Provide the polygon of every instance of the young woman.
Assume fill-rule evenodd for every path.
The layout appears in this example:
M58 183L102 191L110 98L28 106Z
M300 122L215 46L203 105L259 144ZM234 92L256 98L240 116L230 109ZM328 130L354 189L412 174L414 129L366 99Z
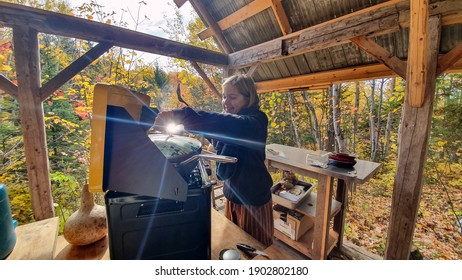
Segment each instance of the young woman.
M271 193L270 189L273 183L264 163L267 134L268 118L259 108L259 100L253 80L245 75L235 75L226 79L223 84L223 97L222 102L224 113L194 110L189 107L159 113L154 124L154 128L162 128L172 122L183 124L186 131L201 134L208 138L219 155L233 156L238 159L237 163L217 163L217 177L224 182L223 192L227 199L225 211L227 217L241 228L266 246L270 246L273 242L273 225Z

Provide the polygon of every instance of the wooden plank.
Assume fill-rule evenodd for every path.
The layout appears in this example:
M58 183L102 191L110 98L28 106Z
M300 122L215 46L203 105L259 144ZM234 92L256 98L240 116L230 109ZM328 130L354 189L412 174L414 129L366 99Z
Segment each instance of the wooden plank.
M330 213L331 207L331 199L333 182L332 177L328 176L318 176L317 199L316 212L314 228L314 240L319 241L313 243L313 258L322 260L327 258L328 252L328 248L329 233L330 221L328 218Z
M220 20L216 23L221 30L225 30L267 9L272 6L272 0L254 0L245 6L241 8L235 12ZM202 41L212 36L214 32L213 32L212 28L207 28L201 32L197 35Z
M283 35L287 35L287 34L291 33L292 29L290 25L289 21L283 6L281 2L281 0L272 0L272 4L271 6L279 25L281 29Z
M58 89L64 84L81 71L93 62L113 46L111 43L100 43L91 49L83 55L76 60L41 87L40 92L40 96L42 101L49 97L52 93Z
M23 26L31 26L40 32L96 42L108 42L120 47L182 59L195 61L214 65L223 66L228 65L228 58L226 54L221 53L177 42L159 37L119 27L75 17L20 5L0 1L0 24L10 27L14 25Z
M424 102L420 108L412 107L409 101L409 95L405 95L403 114L400 129L400 137L397 164L392 199L390 222L387 234L387 242L385 255L385 259L408 259L412 246L412 242L419 206L420 199L422 188L422 181L428 146L428 142L431 126L433 103L435 96L436 79L435 77L441 28L439 17L432 17L429 21L429 28L428 35L430 39L427 54L429 67L427 72Z
M59 226L59 218L55 217L51 218L28 224L22 225L16 228L16 244L12 252L7 259L10 260L53 260Z
M361 16L351 17L326 25L318 25L305 29L301 32L297 32L297 37L293 38L283 39L283 37L257 45L259 47L254 47L236 52L230 55L230 65L235 66L244 66L257 61L265 62L271 60L279 59L300 54L305 52L318 50L346 43L350 38L363 35L373 35L386 29L390 32L399 30L398 15L393 7L388 7L381 10L375 11L375 13L363 14ZM273 50L268 48L277 44L269 44L276 40L281 42L281 46L284 45L284 49ZM274 54L278 53L277 55L267 56L268 53Z
M429 7L429 12L430 16L438 15L442 17L442 25L445 26L460 23L462 22L462 11L460 8L461 4L459 0L451 0L447 1L440 1L432 3ZM408 8L400 11L400 24L402 28L408 28L410 24L410 13L408 9L409 3L405 3L401 6Z
M301 88L310 88L333 83L348 82L387 77L393 77L397 76L395 72L391 70L386 66L382 64L372 64L372 65L353 67L342 69L309 74L298 76L267 81L257 82L256 85L258 94L277 90L282 91L295 90Z
M347 210L346 205L348 201L348 193L349 185L343 180L337 180L337 185L335 195L335 201L339 201L342 202L338 215L334 216L333 229L339 236L337 243L337 248L341 248L343 244L344 228L344 224L346 213Z
M438 64L436 72L436 76L438 77L439 76L445 71L453 65L462 58L462 42L459 44L446 54L438 59Z
M55 260L109 260L110 258L109 250L108 245L108 238L107 236L95 242L88 245L82 246L78 246L69 244L62 235L57 237L57 242L54 257Z
M409 96L409 104L414 107L419 107L423 104L425 96L425 91L427 84L427 74L429 65L427 51L428 53L428 43L429 39L427 31L428 25L428 4L427 0L411 0L410 23L409 47L406 79L407 83L407 93Z
M374 42L373 40L366 36L361 36L350 39L353 43L362 49L376 58L380 62L384 64L404 79L406 79L406 62L402 61L381 46Z
M297 205L296 210L307 216L316 217L317 197L318 196L316 192L312 192L309 196ZM331 210L329 214L329 220L333 217L340 211L343 206L341 205L343 204L333 198L331 201Z
M268 247L262 251L269 255L271 260L300 260L301 258L296 254L295 253L288 250L279 242L275 242L270 246ZM251 260L269 260L267 259L269 258L258 255Z
M229 66L237 68L247 66L257 61L264 62L285 58L289 55L296 55L305 52L342 44L348 42L351 38L364 35L371 36L391 33L400 30L406 23L406 19L400 18L403 13L409 13L409 9L407 1L394 0L388 1L323 23L281 37L234 53L230 55ZM455 13L459 15L460 7L451 0L429 6L429 15L443 14L449 16ZM287 46L283 49L283 45Z
M349 241L345 240L340 248L341 253L345 254L347 256L352 259L357 260L384 260L381 256L374 254L366 250L365 248L357 246Z
M18 88L15 84L2 74L0 74L0 89L4 90L4 91L12 96L16 99L17 99L18 92Z
M40 65L38 39L36 30L30 28L26 25L22 25L13 27L14 53L16 64L18 84L18 102L20 106L20 117L23 136L28 178L34 216L36 220L41 220L54 217L54 211L50 179L50 175L43 108L39 93L40 93Z
M261 44L247 49L236 52L230 55L230 60L229 64L235 67L241 67L250 64L259 60L263 62L267 60L284 58L289 53L283 53L282 50L283 41L291 42L288 40L295 38L305 32L311 32L315 34L322 34L320 30L328 30L330 33L335 31L335 25L344 29L350 25L356 26L363 18L380 19L383 15L376 15L376 10L385 10L392 15L399 16L394 6L399 3L403 3L406 1L400 0L392 0L394 1L389 1L337 18L333 20L316 25L281 37ZM394 26L390 27L394 30L399 27L397 21ZM384 31L388 26L382 26ZM367 35L366 31L365 33L355 35ZM263 51L263 55L258 53Z
M222 96L216 88L215 86L210 80L205 73L197 63L193 61L191 61L191 63L193 67L198 73L201 77L206 83L207 85L212 91L219 99L220 101L222 98Z
M214 209L211 209L211 219L212 235L211 246L212 250L211 254L213 260L219 260L220 251L224 249L236 249L236 243L243 243L251 246L260 250L266 249L262 244L229 220L224 216ZM250 259L254 257L241 253L241 259Z
M315 237L314 232L314 228L311 228L308 232L303 235L300 239L296 241L291 239L287 236L278 230L274 230L274 236L281 241L303 254L312 259L317 259L313 252L313 248ZM333 231L329 231L329 236L326 248L327 248L326 253L327 255L334 248L336 243L338 239L338 235Z
M209 13L207 9L202 3L201 1L195 0L190 0L191 5L193 6L196 11L200 14L205 21L206 23L212 31L215 38L219 47L227 54L232 52L233 50L232 49L224 37L222 33L222 29L220 27L217 23ZM194 61L202 62L196 59L191 59Z

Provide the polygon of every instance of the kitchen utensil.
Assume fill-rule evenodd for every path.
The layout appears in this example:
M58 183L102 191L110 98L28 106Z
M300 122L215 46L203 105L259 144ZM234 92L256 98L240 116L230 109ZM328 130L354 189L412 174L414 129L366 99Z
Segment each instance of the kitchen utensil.
M268 257L269 256L265 253L249 245L241 243L237 243L236 246L239 249L245 251L243 252L247 252L260 255L266 257Z

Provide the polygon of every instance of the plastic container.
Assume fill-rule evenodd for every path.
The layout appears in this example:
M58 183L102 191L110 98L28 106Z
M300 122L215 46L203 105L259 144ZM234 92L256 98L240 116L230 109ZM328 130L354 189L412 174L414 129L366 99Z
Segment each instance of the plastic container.
M7 190L4 184L0 184L0 259L5 259L12 251L16 243L16 239L15 228L16 222L12 218L9 200Z
M272 194L272 198L273 202L283 206L290 209L295 209L299 203L309 196L314 187L314 185L310 183L301 181L299 181L295 184L295 188L302 188L303 190L301 194L294 199L288 199L288 197L284 197L280 195L276 194L277 190L282 187L282 183L278 183L272 186L271 190Z

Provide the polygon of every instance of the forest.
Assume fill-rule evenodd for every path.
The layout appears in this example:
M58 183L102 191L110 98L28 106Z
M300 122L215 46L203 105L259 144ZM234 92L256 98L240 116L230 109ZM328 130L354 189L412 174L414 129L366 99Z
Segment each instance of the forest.
M400 122L406 85L400 77L335 84L328 89L285 92L261 93L261 108L269 117L268 142L316 150L343 151L356 154L358 158L381 163L380 172L367 183L351 189L345 227L345 239L380 256L384 256L396 165ZM60 233L66 219L78 209L81 187L88 182L88 175L93 95L93 88L97 82L119 85L150 96L152 105L162 110L185 106L177 100L177 89L188 104L195 109L221 111L221 102L189 62L170 58L168 66L160 66L156 61L146 62L141 53L117 47L113 47L57 91L43 103L55 214L60 218ZM444 74L438 78L431 130L425 166L422 193L413 242L412 258L436 260L461 260L462 254L462 74ZM7 186L14 218L21 225L34 220L29 192L18 103L13 97L0 90L0 182ZM96 44L91 42L39 33L39 43L43 84ZM148 18L142 14L143 1L139 2L138 16L131 17L107 10L95 1L75 7L62 0L28 1L31 6L124 27L129 20L139 24ZM175 18L162 27L172 40L219 51L211 38L202 41L195 35L205 28L198 16L186 23L179 10L172 5ZM12 81L16 81L16 70L13 54L12 29L2 28L0 32L0 73ZM221 69L208 65L199 65L220 92L223 75ZM103 194L97 194L97 203L104 204ZM273 174L275 181L282 174ZM7 0L16 3L26 2Z

